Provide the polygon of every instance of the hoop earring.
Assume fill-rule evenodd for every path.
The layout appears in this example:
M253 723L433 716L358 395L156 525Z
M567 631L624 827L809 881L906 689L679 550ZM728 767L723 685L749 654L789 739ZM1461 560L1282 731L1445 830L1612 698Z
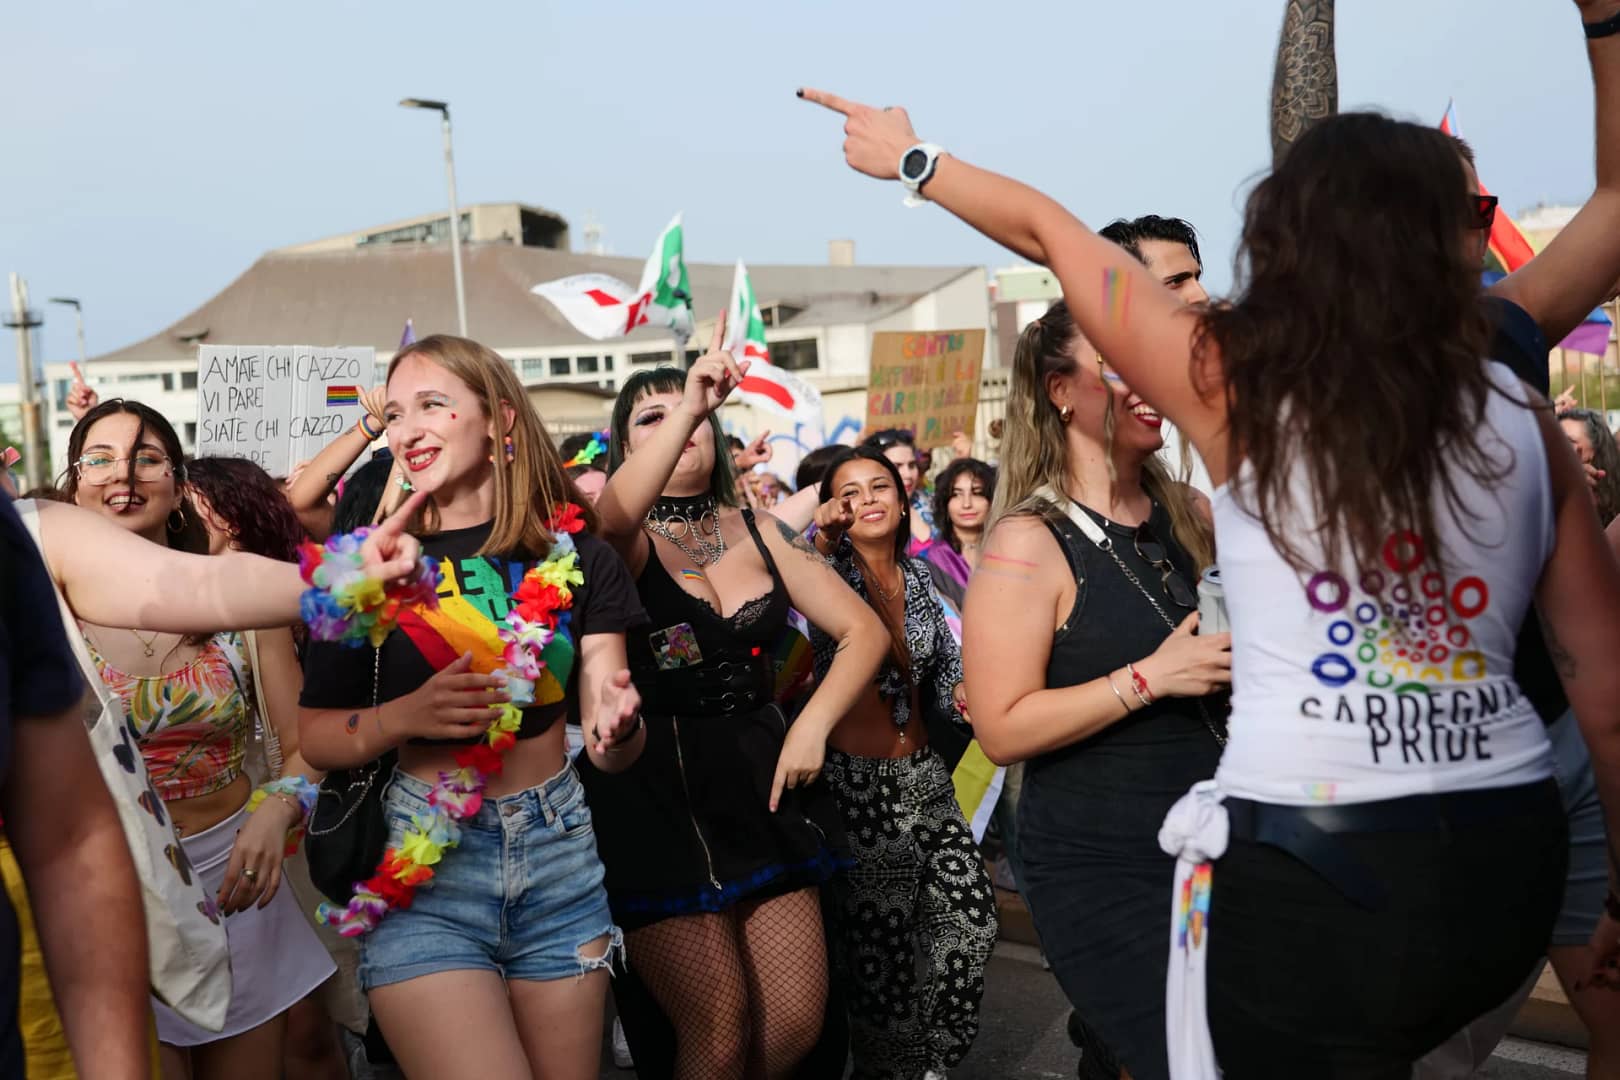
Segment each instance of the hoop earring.
M1069 405L1063 405L1058 411L1061 423L1067 426L1072 419L1074 409Z
M187 519L181 506L177 506L167 518L166 527L170 533L178 534L184 531L187 525ZM178 523L175 522L178 517Z

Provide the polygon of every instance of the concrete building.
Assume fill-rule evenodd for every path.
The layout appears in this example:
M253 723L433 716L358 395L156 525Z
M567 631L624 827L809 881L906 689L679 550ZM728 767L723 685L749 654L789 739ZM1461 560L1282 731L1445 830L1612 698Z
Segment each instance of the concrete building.
M197 426L196 357L199 344L317 344L374 346L381 364L395 353L408 317L418 337L456 327L446 214L413 218L269 252L196 310L142 341L90 359L84 373L101 395L139 397L170 417L190 450ZM619 379L639 368L671 362L669 334L644 327L625 338L596 342L579 335L549 303L528 291L535 283L593 271L638 281L643 259L568 252L568 223L549 211L516 203L472 206L461 213L469 333L511 362L553 431L561 434L603 426ZM886 330L991 329L988 279L981 267L885 267L854 265L852 242L835 241L828 265L749 267L775 361L817 385L824 393L827 438L848 437L863 424L871 335ZM64 406L72 375L66 363L47 364L47 423L54 459L61 462L72 421ZM719 312L728 302L733 266L688 263L697 313ZM771 426L771 418L728 406L727 426L746 433ZM705 323L691 346L707 341ZM985 364L994 365L993 337ZM804 433L807 443L823 433Z

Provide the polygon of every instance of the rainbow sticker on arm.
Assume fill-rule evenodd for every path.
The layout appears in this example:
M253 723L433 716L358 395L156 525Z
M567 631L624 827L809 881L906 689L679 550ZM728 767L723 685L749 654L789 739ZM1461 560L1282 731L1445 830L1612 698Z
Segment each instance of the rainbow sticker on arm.
M1131 280L1128 273L1114 267L1104 267L1103 272L1103 301L1105 309L1116 324L1122 324L1128 315L1130 296Z

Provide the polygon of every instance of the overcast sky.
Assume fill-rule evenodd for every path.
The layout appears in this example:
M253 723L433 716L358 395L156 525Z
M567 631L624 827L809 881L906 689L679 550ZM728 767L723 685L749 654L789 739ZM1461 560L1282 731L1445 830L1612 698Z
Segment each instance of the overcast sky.
M394 105L404 95L451 101L462 202L524 201L557 210L572 222L577 247L588 212L595 215L614 254L642 256L674 210L685 210L689 261L819 264L832 237L854 238L860 263L1008 265L1012 258L933 208L903 210L900 189L859 178L841 163L838 118L792 97L802 82L876 104L905 104L924 138L1045 189L1094 224L1147 211L1185 216L1201 229L1212 284L1227 287L1242 192L1267 161L1267 93L1283 0L1014 2L624 3L207 0L153 4L57 1L9 5L0 37L0 95L6 103L0 190L0 270L23 272L35 297L82 297L92 356L155 333L217 293L267 249L441 208L445 199L436 117ZM1486 182L1511 209L1583 198L1592 189L1592 92L1575 5L1557 0L1345 0L1340 18L1341 101L1435 122L1452 96ZM71 312L48 306L43 338L47 360L74 356ZM10 334L0 346L0 380L15 377Z

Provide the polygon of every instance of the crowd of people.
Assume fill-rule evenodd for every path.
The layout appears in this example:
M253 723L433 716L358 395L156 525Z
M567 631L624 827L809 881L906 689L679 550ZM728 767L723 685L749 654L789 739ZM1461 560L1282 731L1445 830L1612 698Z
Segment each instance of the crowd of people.
M904 111L799 91L844 118L848 165L910 191L1055 274L1064 296L1018 335L1006 408L982 461L964 436L935 459L899 428L807 453L790 484L773 472L769 437L728 438L720 415L750 365L714 341L689 368L639 371L622 382L606 430L555 441L506 360L475 340L435 334L400 349L355 426L285 478L245 461L188 457L164 415L76 384L68 467L55 486L0 501L4 877L21 948L0 1000L0 1075L344 1078L354 1054L412 1077L596 1077L604 1042L643 1078L945 1078L973 1046L999 914L991 870L951 778L970 748L1007 770L994 818L998 846L1065 997L1081 1078L1466 1077L1480 1066L1549 962L1590 1035L1589 1076L1620 1076L1620 448L1604 414L1550 394L1548 351L1620 282L1620 0L1577 0L1597 87L1597 193L1541 256L1487 289L1479 273L1497 201L1481 192L1470 149L1448 133L1370 113L1337 115L1331 2L1288 4L1273 96L1274 167L1247 199L1235 295L1212 303L1193 226L1156 214L1090 230L1052 199L927 144Z

